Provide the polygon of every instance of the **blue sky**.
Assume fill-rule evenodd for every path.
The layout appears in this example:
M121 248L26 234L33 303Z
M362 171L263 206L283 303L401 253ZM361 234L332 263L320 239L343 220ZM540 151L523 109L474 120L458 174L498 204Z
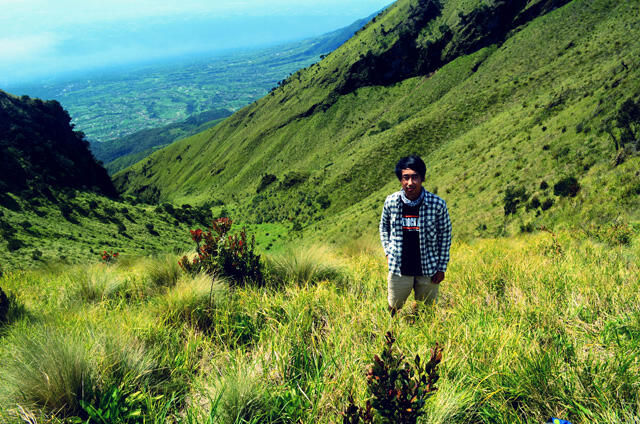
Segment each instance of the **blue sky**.
M7 85L30 82L70 72L80 72L112 66L160 59L169 57L272 44L321 34L345 26L390 4L392 0L305 0L237 0L229 1L179 0L113 0L109 1L89 0L0 0L0 89Z

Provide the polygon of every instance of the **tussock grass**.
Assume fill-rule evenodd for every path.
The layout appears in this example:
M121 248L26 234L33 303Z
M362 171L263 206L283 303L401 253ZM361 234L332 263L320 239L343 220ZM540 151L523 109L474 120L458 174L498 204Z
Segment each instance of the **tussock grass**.
M167 321L174 324L184 323L200 329L206 330L214 325L215 313L214 309L228 301L229 288L225 281L220 279L215 279L206 274L199 274L193 277L183 275L176 286L172 287L166 294L161 297L158 303L158 313L164 316Z
M317 283L324 280L329 280L339 283L345 282L348 278L347 270L343 263L325 247L317 246L310 247L300 247L282 252L278 254L273 254L266 257L267 267L271 278L277 285L298 284L305 285Z
M72 416L81 413L80 400L89 399L97 382L97 374L90 354L92 347L91 341L84 338L80 332L69 329L65 331L50 325L39 325L31 327L23 326L16 329L6 339L8 350L4 352L1 370L3 403L25 411L41 409L51 416L62 415Z
M260 368L244 362L240 362L226 370L224 374L214 381L212 385L206 389L209 397L215 399L214 408L209 412L209 416L215 417L216 422L227 424L233 424L243 422L253 423L278 421L273 415L269 420L271 414L269 409L272 404L269 393L262 383L263 376Z
M139 263L141 268L140 272L147 277L151 286L161 288L173 287L177 282L182 272L178 264L178 256L166 254L164 255L160 255L149 260L143 260Z
M82 302L98 302L113 298L127 289L127 280L121 278L121 275L103 264L96 264L79 273L75 276L76 280L71 289L69 296L71 299L75 299Z

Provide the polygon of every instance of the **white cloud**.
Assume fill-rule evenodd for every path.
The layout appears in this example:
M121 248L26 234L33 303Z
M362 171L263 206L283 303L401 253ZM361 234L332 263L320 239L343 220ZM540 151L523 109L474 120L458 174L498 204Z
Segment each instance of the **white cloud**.
M0 59L4 62L17 62L39 56L48 55L58 42L57 38L54 34L48 33L28 35L20 37L12 37L0 38Z

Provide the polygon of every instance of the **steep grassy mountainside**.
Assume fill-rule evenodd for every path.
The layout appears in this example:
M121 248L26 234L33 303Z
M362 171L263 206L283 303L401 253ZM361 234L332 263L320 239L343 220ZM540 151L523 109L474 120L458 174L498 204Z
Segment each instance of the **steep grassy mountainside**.
M73 130L68 113L55 101L43 101L25 96L18 98L0 90L0 167L2 171L0 175L0 196L4 196L7 192L19 193L24 192L40 192L44 195L52 190L67 189L90 189L103 195L112 196L116 195L113 185L106 172L96 161L89 150L83 134Z
M221 125L168 147L115 176L116 187L123 192L151 200L202 202L214 197L225 202L232 213L258 221L289 221L314 233L317 227L334 237L349 237L375 230L383 197L399 186L391 169L399 157L413 152L423 156L428 166L426 187L442 196L449 204L456 235L492 235L544 225L590 226L621 219L625 225L638 219L640 186L639 159L624 124L624 104L634 106L640 91L639 3L604 0L479 2L469 0L429 1L399 0L321 62L292 75L268 96L234 114ZM627 142L617 151L613 139Z
M230 115L231 111L224 109L216 109L191 116L183 121L156 128L146 129L110 142L99 142L91 143L90 148L98 160L102 161L109 174L113 174L141 160L156 150L166 146L179 139L196 134L214 126Z

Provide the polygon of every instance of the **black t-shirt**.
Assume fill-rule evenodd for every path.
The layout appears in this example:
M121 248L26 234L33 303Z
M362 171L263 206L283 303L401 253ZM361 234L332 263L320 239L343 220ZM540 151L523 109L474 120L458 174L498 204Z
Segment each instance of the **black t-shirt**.
M403 232L403 240L401 266L401 274L404 275L418 276L423 275L421 264L419 238L419 213L420 205L414 206L413 207L403 204L402 218Z

